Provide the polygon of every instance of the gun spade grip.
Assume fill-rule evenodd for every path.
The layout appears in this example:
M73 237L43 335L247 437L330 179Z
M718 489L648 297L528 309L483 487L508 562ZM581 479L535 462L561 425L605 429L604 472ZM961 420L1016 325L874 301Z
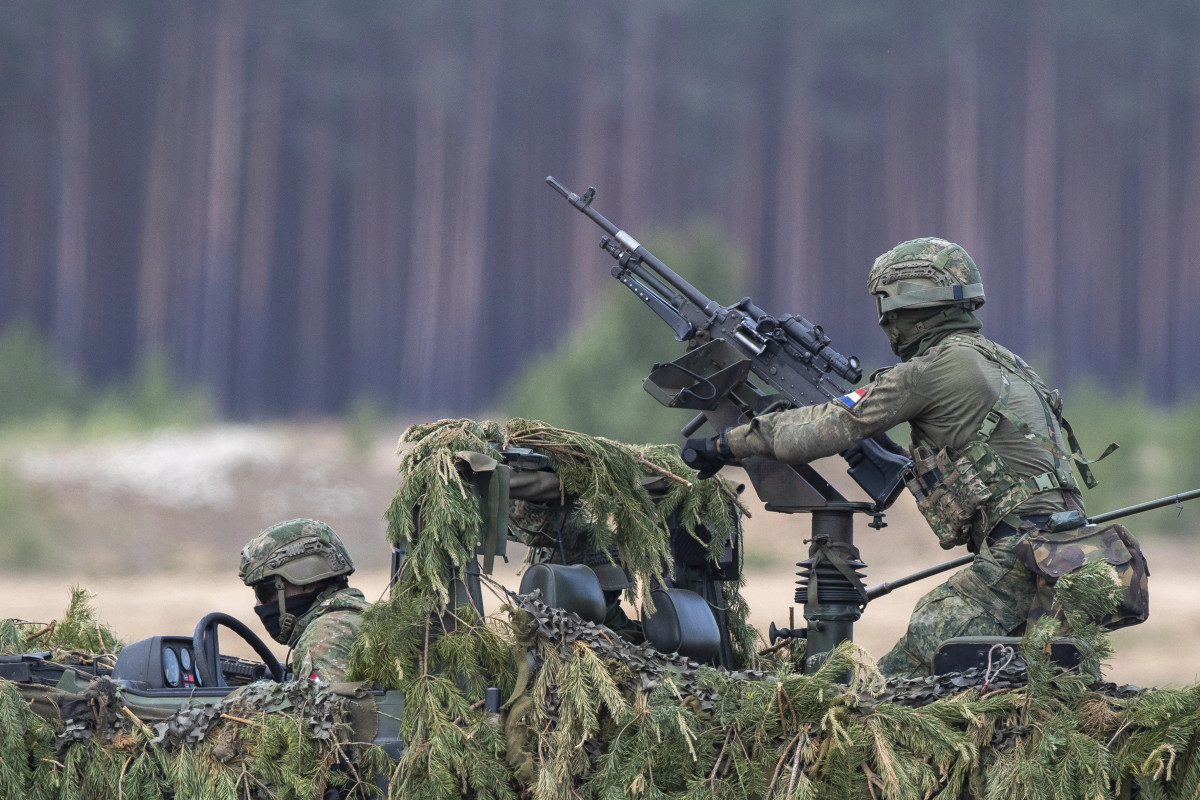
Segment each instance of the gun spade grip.
M681 457L685 464L694 469L699 469L700 463L700 454L694 448L684 448L681 452Z

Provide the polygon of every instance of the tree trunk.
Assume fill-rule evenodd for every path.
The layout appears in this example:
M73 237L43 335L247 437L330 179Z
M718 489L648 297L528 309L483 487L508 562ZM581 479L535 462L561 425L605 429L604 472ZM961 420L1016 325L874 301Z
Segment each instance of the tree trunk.
M583 182L597 183L605 174L605 166L610 155L610 112L604 76L595 66L602 62L608 42L592 35L601 23L596 4L586 3L578 7L576 56L578 60L577 84L580 97L575 104L576 120L575 154L570 163L571 175L561 177L574 192L584 191ZM567 268L570 275L567 308L571 319L583 319L592 307L595 299L609 278L607 272L599 266L600 255L596 225L579 215L571 215L565 225L570 235L567 248ZM602 190L598 204L608 197L617 197Z
M776 196L774 205L776 238L773 277L766 289L779 298L778 308L796 310L818 308L825 296L819 258L821 243L818 209L814 207L813 198L819 179L814 156L819 145L817 130L813 120L813 89L819 44L814 41L815 9L811 2L800 2L794 5L784 72L779 135L780 146Z
M188 71L189 80L177 133L179 137L178 180L174 190L179 201L173 221L176 228L171 256L174 275L171 307L168 315L174 328L173 336L179 372L191 380L201 377L200 352L204 319L203 256L208 228L208 203L212 150L214 69L214 29L211 6L201 6L193 32L194 58Z
M438 393L433 381L442 300L440 274L445 267L443 246L445 226L447 142L448 122L445 94L437 90L436 62L430 53L428 57L420 59L422 74L416 99L414 156L416 171L412 191L418 202L414 205L409 258L411 279L405 297L406 315L403 342L402 374L408 388L406 394L420 408L428 408Z
M1170 118L1168 96L1169 72L1159 55L1146 71L1142 95L1150 110L1139 119L1137 249L1137 295L1136 364L1122 364L1123 368L1141 376L1146 386L1154 386L1167 369L1166 351L1168 347L1170 310L1173 288L1170 278L1171 258L1171 234L1169 222L1171 209L1170 182L1171 169L1168 126Z
M350 379L352 396L362 394L380 396L380 390L371 377L385 371L379 339L385 298L382 278L386 267L381 245L388 233L388 222L382 205L387 183L397 181L399 176L383 168L384 136L384 110L382 106L382 83L374 72L374 52L358 54L363 61L356 81L354 99L351 110L351 139L359 156L351 181L350 196L351 205L349 255L350 293Z
M275 250L275 219L278 205L280 149L283 114L282 105L283 82L280 67L284 44L272 30L267 30L258 50L249 111L249 136L245 177L245 207L241 243L241 266L236 361L238 373L236 397L241 411L254 417L264 416L268 410L265 388L270 378L270 347L271 279Z
M9 177L3 202L7 217L2 224L8 228L12 251L3 260L12 265L12 273L0 279L10 294L0 301L3 307L0 330L13 319L38 328L46 323L46 310L55 278L46 268L53 264L56 245L55 211L58 200L58 189L47 178L47 172L57 153L57 144L44 134L47 129L54 129L57 93L43 98L25 97L21 114L4 120L4 140L0 147L5 156L3 164Z
M949 45L948 94L946 107L947 137L946 164L946 235L972 252L978 253L981 233L978 210L979 196L979 120L980 112L978 56L973 40L975 33L973 25L964 23Z
M1073 145L1064 150L1061 188L1063 213L1061 224L1061 260L1053 312L1058 340L1071 343L1054 374L1057 382L1068 384L1080 376L1095 371L1114 377L1122 340L1129 339L1128 310L1133 299L1123 297L1121 261L1112 254L1120 252L1121 188L1120 157L1114 144L1096 117L1096 111L1079 105L1063 109L1063 134Z
M194 31L194 24L188 3L174 3L165 8L166 21L161 44L158 84L148 158L141 238L137 302L137 347L139 355L143 356L163 348L167 337L168 304L171 292L173 218L178 206L175 200L179 191L177 170L181 157L177 132L182 128L185 110L187 73L191 66L191 47Z
M642 0L628 0L627 4L624 61L621 128L619 141L621 172L619 218L650 222L648 197L652 196L650 171L652 166L656 127L655 86L657 77L654 65L655 8Z
M502 41L504 9L502 0L491 0L474 5L477 18L468 77L463 151L460 156L453 224L454 234L449 243L450 259L447 268L448 288L444 313L451 322L440 339L444 346L438 357L440 363L449 366L439 384L460 402L471 404L479 400L479 359L482 309L488 248L486 226L489 208L489 179L495 110L497 104L496 89Z
M300 214L300 247L298 289L298 314L296 322L296 396L298 407L306 411L321 411L324 405L327 351L327 322L328 312L326 297L329 287L328 273L332 236L332 163L334 140L332 123L324 116L317 116L311 123L304 142L305 165Z
M763 241L764 221L766 138L767 132L764 125L765 111L757 97L749 112L738 117L734 123L729 157L733 160L733 182L727 195L727 203L722 216L729 221L729 228L746 260L750 271L760 270L764 259Z
M1056 149L1056 52L1045 6L1039 4L1030 13L1029 46L1026 62L1025 146L1023 164L1023 271L1024 281L1022 315L1033 329L1017 346L1023 349L1034 344L1046 349L1049 340L1040 335L1053 333L1053 326L1047 323L1052 319L1056 289L1057 256Z
M54 341L57 354L66 363L78 369L84 366L85 311L87 269L88 183L89 97L87 82L85 24L81 8L65 7L61 14L55 40L58 96L57 123L59 177L57 189L57 246L55 262Z
M920 174L917 166L920 149L917 121L920 111L916 104L922 92L910 70L897 70L895 83L890 86L884 100L883 151L884 240L879 247L880 251L899 242L927 235L922 226L929 223L922 219L919 209L918 189L928 177Z
M1189 95L1191 108L1187 144L1184 152L1183 191L1180 216L1182 223L1179 227L1179 263L1181 267L1175 282L1173 314L1170 332L1173 341L1177 342L1179 357L1171 359L1169 367L1168 396L1175 397L1195 381L1196 357L1194 351L1195 343L1200 342L1200 316L1196 313L1200 305L1200 281L1196 280L1195 265L1200 264L1200 225L1195 224L1200 218L1200 90L1193 90Z
M234 314L236 240L239 215L239 187L241 173L245 30L245 21L240 0L222 0L218 3L214 48L209 180L207 198L207 227L204 245L203 306L199 362L201 376L218 396L231 400L230 384Z

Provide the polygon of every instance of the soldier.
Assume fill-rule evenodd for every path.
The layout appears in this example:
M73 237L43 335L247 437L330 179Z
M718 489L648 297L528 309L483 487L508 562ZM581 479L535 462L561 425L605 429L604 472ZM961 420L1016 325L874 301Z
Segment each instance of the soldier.
M864 387L825 404L765 414L710 439L689 440L687 445L701 454L710 475L728 461L758 455L789 463L805 463L837 453L905 422L910 424L916 477L908 484L944 549L966 544L977 556L974 562L919 600L902 640L878 662L885 675L914 677L931 673L933 656L941 641L957 635L1017 635L1034 609L1038 578L1013 555L1020 533L1044 524L1052 512L1084 509L1071 462L1075 462L1089 487L1095 483L1061 411L1061 401L1022 359L980 334L981 323L973 312L986 300L979 271L963 247L939 238L923 238L901 243L875 260L867 284L877 303L879 322L901 364L876 371Z
M297 519L278 523L263 531L242 549L238 576L254 590L256 598L255 612L272 638L289 647L293 676L334 682L345 680L351 647L368 604L360 590L348 587L348 577L354 570L353 562L343 542L326 523L309 519Z

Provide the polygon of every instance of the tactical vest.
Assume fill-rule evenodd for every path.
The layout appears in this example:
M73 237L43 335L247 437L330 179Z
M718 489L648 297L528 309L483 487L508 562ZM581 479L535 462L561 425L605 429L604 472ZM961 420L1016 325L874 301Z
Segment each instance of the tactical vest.
M1071 466L1074 461L1089 488L1097 485L1068 422L1062 417L1062 404L1057 390L1051 391L1023 360L1003 347L980 337L955 334L942 341L939 345L968 346L1001 368L1001 388L998 398L985 417L975 437L959 450L948 447L937 450L932 442L914 438L912 452L914 467L906 482L944 550L966 543L978 544L1002 521L1035 494L1058 490L1079 491ZM1034 476L1018 475L988 441L1002 419L1008 420L1023 437L1043 447L1055 457L1055 468ZM1011 375L1033 387L1043 408L1050 437L1037 433L1009 408ZM1069 451L1053 437L1056 422L1068 439ZM1115 444L1105 451L1101 459L1115 449ZM1015 528L1021 520L1013 518Z

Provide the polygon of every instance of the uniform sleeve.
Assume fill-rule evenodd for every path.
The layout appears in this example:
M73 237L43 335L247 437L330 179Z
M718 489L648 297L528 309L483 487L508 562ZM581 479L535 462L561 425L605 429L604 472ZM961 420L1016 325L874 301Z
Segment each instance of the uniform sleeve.
M348 672L350 651L361 620L361 614L349 611L337 611L319 616L308 625L294 647L291 660L294 674L297 679L314 677L326 682L344 681Z
M841 452L862 440L884 432L919 415L929 402L920 389L921 379L927 367L926 360L914 360L880 372L865 386L841 398L819 405L802 407L763 415L729 431L725 437L735 457L761 456L787 463L805 463Z

